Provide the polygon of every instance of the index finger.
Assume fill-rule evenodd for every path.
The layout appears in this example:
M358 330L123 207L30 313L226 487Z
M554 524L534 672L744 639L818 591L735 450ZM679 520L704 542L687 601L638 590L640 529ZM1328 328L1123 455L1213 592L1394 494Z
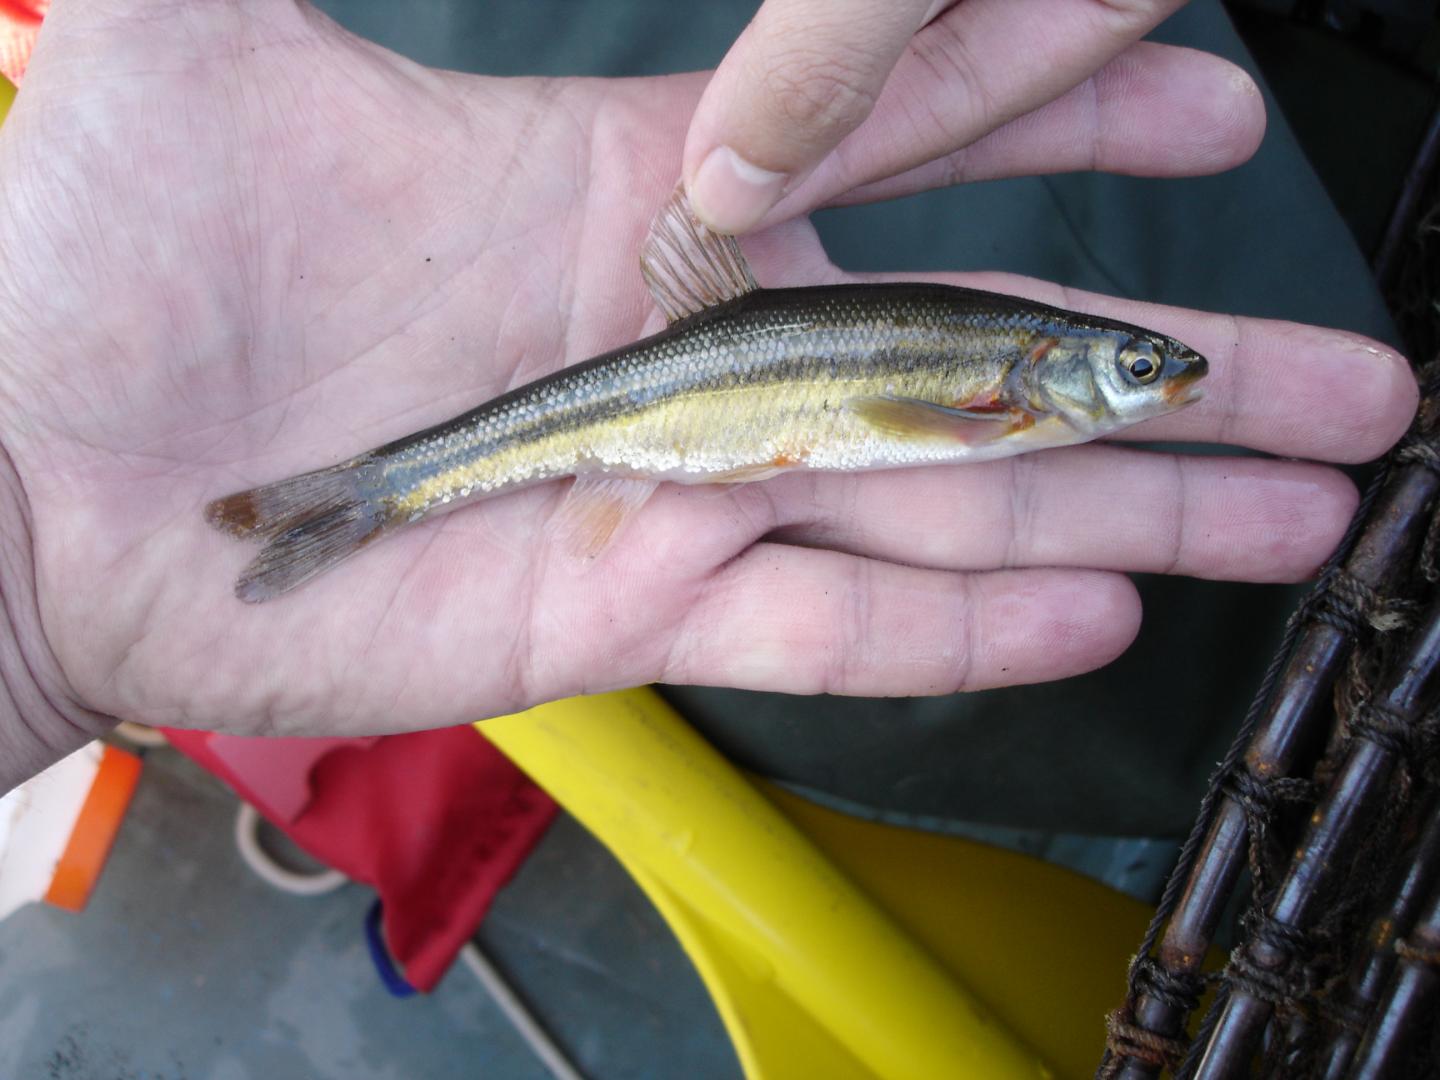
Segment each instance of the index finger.
M954 151L1075 87L1155 26L1184 0L1029 0L1022 4L991 0L933 0L769 0L720 64L696 111L686 142L683 174L693 206L710 227L729 233L747 232L790 189L869 116L884 89L889 115L875 117L884 151L872 155L875 171L851 179L860 184L909 169Z
M720 64L697 107L686 143L684 174L692 204L703 220L721 232L740 233L756 224L794 178L806 173L868 116L891 71L911 39L931 13L932 0L767 0Z

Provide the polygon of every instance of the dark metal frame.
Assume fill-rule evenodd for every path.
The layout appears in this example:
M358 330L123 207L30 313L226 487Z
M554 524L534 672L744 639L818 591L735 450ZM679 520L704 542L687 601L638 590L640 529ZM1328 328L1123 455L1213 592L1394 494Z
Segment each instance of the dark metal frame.
M1434 357L1422 379L1422 402L1414 427L1370 487L1343 543L1290 624L1231 749L1217 772L1130 972L1128 997L1112 1016L1099 1077L1147 1080L1169 1069L1176 1077L1209 1080L1253 1075L1340 1078L1440 1075L1440 662L1440 318L1440 298L1422 295L1434 284L1440 195L1440 117L1436 111L1378 254L1376 271L1413 346ZM1248 870L1250 898L1241 941L1222 971L1208 976L1203 965ZM1192 1039L1186 1030L1208 986L1215 994ZM1420 299L1400 295L1405 276L1419 282Z

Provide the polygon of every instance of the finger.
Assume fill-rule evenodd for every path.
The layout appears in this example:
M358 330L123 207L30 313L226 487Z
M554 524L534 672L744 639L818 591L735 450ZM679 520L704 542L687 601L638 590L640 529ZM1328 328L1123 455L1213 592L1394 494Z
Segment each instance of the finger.
M951 152L1074 87L1151 29L1183 0L1139 0L1121 5L1098 0L1038 0L1022 5L973 0L952 7L927 25L899 55L893 51L913 6L891 4L881 45L868 45L869 37L837 19L829 35L815 30L828 22L816 11L849 9L856 3L821 5L818 0L773 2L764 9L803 17L753 24L719 68L700 105L685 146L684 175L696 209L722 231L742 231L758 223L779 196L870 113L882 85L895 110L867 122L874 136L886 140L898 112L919 118L907 125L926 137L902 141L888 166L868 179L877 179ZM707 165L727 203L716 202Z
M718 68L695 113L687 140L683 169L690 198L698 214L715 229L740 233L754 226L781 195L786 183L807 171L867 117L891 70L925 17L930 0L767 0Z
M1220 57L1189 49L1141 41L1059 98L996 129L969 145L953 141L933 112L915 107L888 90L877 106L873 120L850 137L776 208L774 219L828 204L839 205L882 200L959 183L1013 176L1088 170L1147 176L1193 176L1223 171L1247 160L1258 147L1265 130L1264 104L1257 87L1244 71ZM930 89L918 85L904 94L918 103Z
M1210 370L1201 386L1204 396L1198 403L1120 431L1114 438L1210 442L1247 447L1280 455L1354 464L1376 458L1396 442L1411 422L1419 397L1411 365L1391 348L1361 335L1277 320L1222 315L1106 297L1014 275L988 274L924 275L926 279L1026 297L1063 308L1117 319L1174 337L1207 357ZM917 275L846 275L847 280L917 280Z
M1094 669L1117 657L1135 637L1141 612L1133 587L1124 576L1086 571L1027 570L968 575L907 567L842 553L760 543L715 575L678 630L664 668L655 675L663 681L790 692L877 695L930 695L1049 680Z
M937 569L966 570L1050 566L1184 575L1217 580L1288 582L1309 578L1337 545L1359 500L1353 483L1333 468L1305 463L1150 453L1109 446L1088 446L1037 453L978 465L845 476L814 474L785 476L736 496L766 502L775 525L771 538Z

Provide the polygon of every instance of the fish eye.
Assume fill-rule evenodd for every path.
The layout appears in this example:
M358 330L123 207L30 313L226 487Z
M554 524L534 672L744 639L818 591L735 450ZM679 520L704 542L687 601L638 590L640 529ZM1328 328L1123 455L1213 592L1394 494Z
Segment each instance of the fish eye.
M1154 346L1147 342L1133 341L1122 350L1119 359L1120 364L1132 380L1142 385L1151 383L1160 375L1161 365Z

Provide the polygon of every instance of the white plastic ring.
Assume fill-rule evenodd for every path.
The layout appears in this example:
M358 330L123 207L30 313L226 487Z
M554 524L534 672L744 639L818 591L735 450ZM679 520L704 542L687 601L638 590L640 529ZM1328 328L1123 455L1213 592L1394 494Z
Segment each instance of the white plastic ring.
M242 859L257 876L275 888L288 893L307 896L324 895L347 883L348 877L338 870L326 869L316 873L302 873L291 870L279 864L261 847L258 833L263 819L250 804L241 801L235 822L235 842Z

